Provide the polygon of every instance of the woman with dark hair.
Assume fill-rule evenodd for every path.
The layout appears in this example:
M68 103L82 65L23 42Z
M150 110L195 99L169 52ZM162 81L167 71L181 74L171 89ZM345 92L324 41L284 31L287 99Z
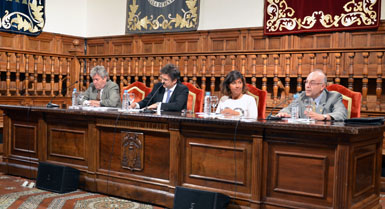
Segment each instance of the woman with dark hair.
M246 94L247 90L245 79L243 75L238 71L235 70L228 73L225 79L221 85L221 92L224 96L220 99L218 107L216 112L225 115L242 116L248 118L258 118L258 111L255 99L251 96Z

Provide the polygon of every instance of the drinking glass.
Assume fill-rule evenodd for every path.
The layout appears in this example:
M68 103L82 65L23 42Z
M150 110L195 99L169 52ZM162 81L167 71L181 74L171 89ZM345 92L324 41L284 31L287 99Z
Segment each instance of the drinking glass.
M311 98L307 98L304 100L305 110L307 113L314 111L313 110L313 99ZM307 119L311 119L310 118L308 115L308 113L306 117Z
M77 93L77 104L80 106L84 105L82 104L84 100L85 94L85 92L84 91L80 91L78 92Z
M219 101L217 96L211 96L210 99L210 101L212 109L212 113L215 114L215 111Z
M128 109L132 108L131 107L130 104L131 106L132 102L134 102L135 98L135 94L133 93L128 93Z

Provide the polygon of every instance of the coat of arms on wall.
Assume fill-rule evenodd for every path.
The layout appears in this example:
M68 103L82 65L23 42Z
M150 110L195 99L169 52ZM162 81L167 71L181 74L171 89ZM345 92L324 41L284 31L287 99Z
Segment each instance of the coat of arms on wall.
M0 31L18 33L35 36L41 33L45 24L45 0L3 0L0 4Z
M135 33L161 32L180 31L188 31L197 30L198 25L199 5L199 0L127 0L127 15L126 34Z

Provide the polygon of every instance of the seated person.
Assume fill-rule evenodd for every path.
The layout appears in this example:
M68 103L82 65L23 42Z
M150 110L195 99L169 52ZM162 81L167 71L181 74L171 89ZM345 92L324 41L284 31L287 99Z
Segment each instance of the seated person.
M248 118L253 118L257 119L258 115L258 111L255 99L251 96L246 94L247 90L245 79L242 74L238 71L230 71L221 85L221 93L226 96L222 96L219 102L218 108L217 108L216 112L225 115L242 116Z
M160 71L160 76L161 82L157 83L154 87L149 95L141 101L137 103L133 102L130 106L133 108L140 108L157 109L167 111L180 111L187 108L187 103L188 95L189 91L187 87L180 82L180 73L177 67L171 64L166 64Z
M342 101L342 95L337 92L330 92L326 90L327 78L324 73L320 70L315 70L310 73L305 81L305 92L300 93L298 99L299 118L306 118L308 117L315 120L343 120L347 118L347 111ZM315 111L305 111L305 105L304 101L308 98L312 98L315 104ZM280 111L277 115L279 117L291 117L291 109L292 103L290 105Z
M120 101L119 86L113 81L109 80L109 76L107 70L102 66L95 66L91 71L90 75L92 78L92 82L87 90L85 91L83 99L80 103L86 106L101 107L120 107Z

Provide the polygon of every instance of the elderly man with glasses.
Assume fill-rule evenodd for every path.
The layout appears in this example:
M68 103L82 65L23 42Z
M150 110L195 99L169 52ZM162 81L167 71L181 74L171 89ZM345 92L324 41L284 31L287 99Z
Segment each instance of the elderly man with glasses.
M342 95L337 92L330 92L326 90L327 79L324 73L320 70L315 70L310 73L305 81L305 91L300 93L298 98L299 114L299 118L310 118L316 120L343 120L347 118L347 111L342 101ZM280 111L277 115L279 117L291 117L292 102L290 105ZM306 101L311 101L312 108L306 108Z

